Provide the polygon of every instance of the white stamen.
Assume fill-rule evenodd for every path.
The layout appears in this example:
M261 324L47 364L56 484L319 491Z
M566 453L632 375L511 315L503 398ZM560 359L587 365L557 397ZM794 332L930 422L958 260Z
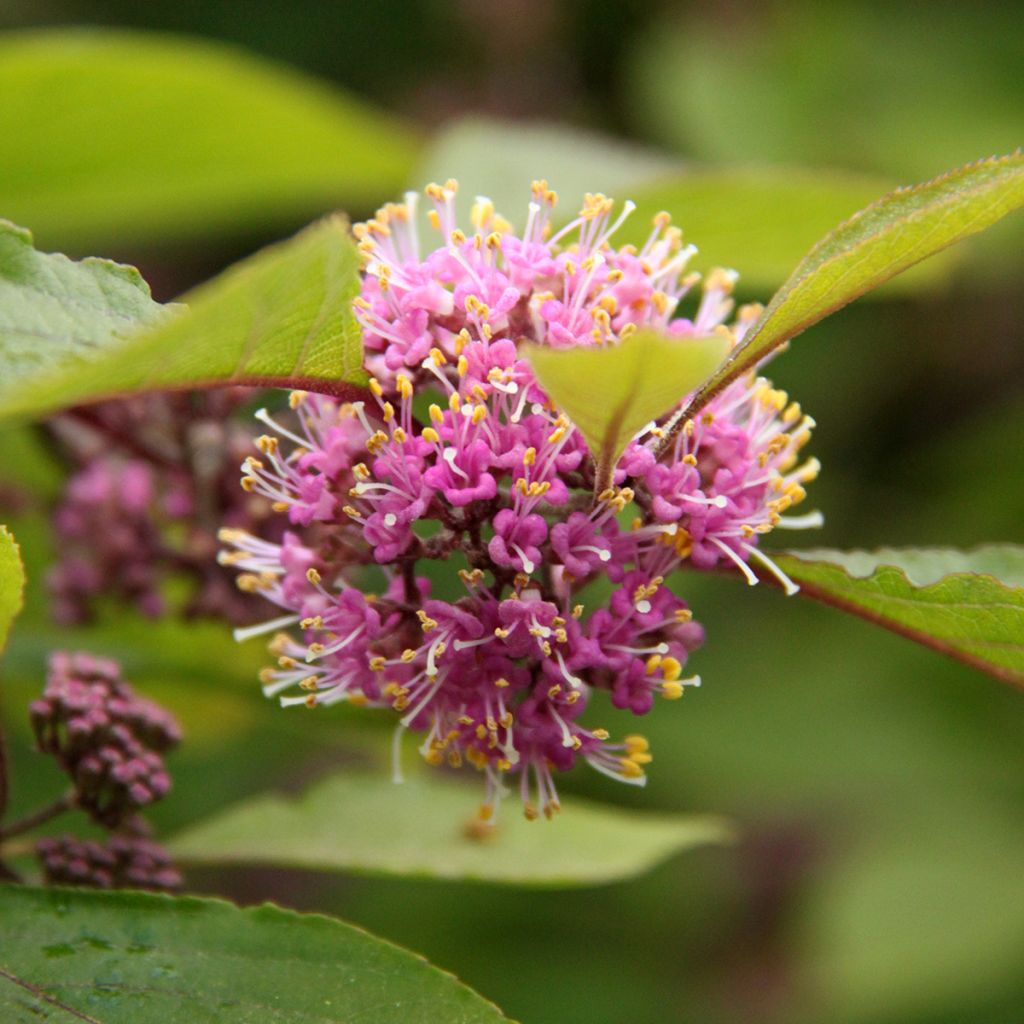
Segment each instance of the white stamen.
M745 562L727 545L715 537L710 537L711 542L717 546L740 570L747 580L748 585L753 586L759 582L756 576Z
M233 631L233 635L236 642L243 642L254 637L273 631L286 628L298 622L302 616L296 614L284 616L259 624L248 627L238 628Z
M743 547L750 555L758 560L782 585L787 596L791 596L799 592L799 586L792 581L777 565L774 561L757 548L744 542Z

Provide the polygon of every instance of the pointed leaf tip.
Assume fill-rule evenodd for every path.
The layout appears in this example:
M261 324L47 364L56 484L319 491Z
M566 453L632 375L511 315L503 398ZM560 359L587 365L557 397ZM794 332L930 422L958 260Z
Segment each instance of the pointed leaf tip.
M709 376L728 354L732 341L724 334L698 338L668 337L652 330L640 330L616 345L559 349L529 344L524 350L541 387L582 433L600 470L609 472L632 437L646 425L672 409Z

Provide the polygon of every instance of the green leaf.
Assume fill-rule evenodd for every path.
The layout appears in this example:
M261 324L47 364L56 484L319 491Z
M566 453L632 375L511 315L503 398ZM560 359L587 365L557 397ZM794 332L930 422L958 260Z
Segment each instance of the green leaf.
M398 785L381 773L352 772L343 773L318 784L298 799L270 795L252 798L178 835L169 846L183 862L280 865L317 870L345 870L381 874L474 880L533 886L575 886L601 884L638 875L677 852L696 846L729 841L731 831L722 820L709 817L660 816L620 810L576 800L566 802L561 814L550 821L527 822L514 806L505 806L492 832L482 831L475 814L481 791L476 787L419 774Z
M947 549L883 549L873 552L854 551L804 550L774 557L783 570L800 585L803 594L852 613L955 658L1005 682L1024 687L1024 546L994 545L966 552Z
M411 128L324 82L217 42L140 32L80 29L16 33L0 39L0 91L6 98L0 109L0 213L33 227L47 245L84 249L222 235L225 229L252 224L294 224L336 206L367 207L399 190L417 149Z
M87 1021L97 1024L161 1024L176 1020L199 1024L249 1024L256 1021L307 1024L362 1020L383 1024L492 1024L507 1020L497 1008L447 974L417 956L334 919L318 915L303 915L268 905L243 910L220 900L169 897L133 892L100 892L9 887L0 888L0 1016L6 1021Z
M88 361L112 341L143 325L167 316L168 312L151 298L149 288L135 268L92 257L76 263L61 254L43 254L34 249L31 232L0 219L0 360L5 388L19 378L60 365L66 359Z
M729 351L729 339L720 336L672 339L649 330L640 330L617 345L560 349L530 345L523 348L543 389L583 434L598 467L596 490L604 490L616 461L628 442L644 425L662 415L707 378Z
M249 384L305 387L345 394L346 385L363 382L361 335L350 304L358 289L358 256L345 219L335 216L316 223L294 237L257 253L183 296L183 306L164 312L152 302L136 271L101 261L69 262L64 257L32 255L38 272L29 285L17 279L0 293L0 355L8 360L0 390L0 416L41 414L63 406L145 390L224 384ZM27 351L24 342L33 328L32 311L43 286L52 297L48 305L50 330L38 352ZM101 305L106 296L117 305L113 312ZM19 234L21 251L30 243L27 234ZM135 332L123 337L134 322Z
M14 538L4 526L0 525L0 653L4 649L11 624L22 607L25 583L25 576L19 548Z
M981 231L1024 204L1024 155L1019 151L1013 155L984 160L950 172L927 183L896 190L859 212L820 241L796 268L742 342L723 365L692 399L686 414L693 415L725 387L789 339L841 307L931 255L964 238Z

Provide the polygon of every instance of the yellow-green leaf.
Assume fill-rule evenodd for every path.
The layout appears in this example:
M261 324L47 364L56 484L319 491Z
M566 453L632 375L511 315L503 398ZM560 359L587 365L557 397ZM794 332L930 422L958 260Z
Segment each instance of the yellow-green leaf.
M640 330L617 345L560 349L530 345L524 349L542 388L582 433L598 466L598 482L600 486L630 439L644 426L670 410L712 373L729 351L730 341L722 335L698 338L670 338L649 330Z
M4 526L0 526L0 653L4 648L11 623L22 607L25 578L19 548L13 537Z
M639 875L676 853L699 846L730 842L733 831L723 819L710 816L666 815L624 810L575 799L566 801L562 813L550 821L526 821L516 806L503 807L493 831L480 832L476 813L481 793L480 786L440 778L436 771L419 772L402 784L395 784L386 773L350 770L321 782L299 798L260 794L191 827L170 842L174 856L185 862L212 864L260 864L320 870L486 881L527 886L579 886L603 884Z
M862 210L821 240L806 256L773 298L761 317L728 359L697 393L686 411L691 416L736 378L765 358L774 349L831 313L922 260L964 238L981 231L1024 204L1024 155L1020 151L1009 156L987 159L952 171L927 183L896 190Z

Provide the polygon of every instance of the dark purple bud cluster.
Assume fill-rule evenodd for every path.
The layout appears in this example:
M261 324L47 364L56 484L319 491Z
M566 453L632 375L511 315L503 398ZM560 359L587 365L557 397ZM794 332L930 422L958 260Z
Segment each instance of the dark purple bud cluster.
M224 617L239 625L257 618L255 598L239 592L223 569L215 563L217 528L227 522L262 537L270 503L259 496L237 490L237 465L252 446L253 429L233 416L251 396L245 388L218 392L161 394L104 403L66 413L50 421L49 427L72 469L52 517L61 556L48 576L55 620L66 625L90 620L97 599L107 595L129 603L151 618L166 613L163 584L170 575L188 577L194 584L186 615Z
M30 706L30 717L39 749L54 756L73 781L76 804L107 828L116 828L136 811L164 797L172 785L161 755L180 742L181 732L174 717L154 703L139 697L123 679L117 663L83 654L54 653L50 659L48 680L43 696Z
M159 844L140 836L117 835L104 842L81 840L71 836L41 839L35 846L47 884L84 886L107 889L118 888L144 889L158 891L175 891L181 888L182 878L167 852Z

